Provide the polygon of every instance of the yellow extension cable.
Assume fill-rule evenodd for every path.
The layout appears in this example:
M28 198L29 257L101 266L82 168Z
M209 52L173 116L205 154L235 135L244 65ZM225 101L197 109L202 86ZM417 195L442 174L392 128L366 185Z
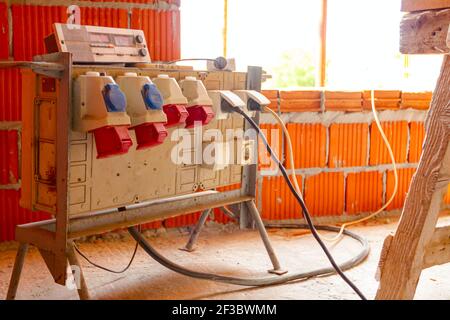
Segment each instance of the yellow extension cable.
M346 227L360 223L371 219L387 208L392 202L398 191L398 175L396 161L390 144L381 125L375 106L374 89L371 92L371 106L375 121L384 142L388 150L394 170L394 190L388 201L379 209L375 212L363 218L349 222L344 223L341 225L339 233L334 237L330 238L323 235L320 235L322 239L330 242L334 242L340 239ZM281 127L287 142L287 144L289 151L289 161L291 169L291 179L298 194L302 196L301 190L298 184L295 171L292 142L288 131L283 120L279 116L278 114L269 108L264 108L269 111Z

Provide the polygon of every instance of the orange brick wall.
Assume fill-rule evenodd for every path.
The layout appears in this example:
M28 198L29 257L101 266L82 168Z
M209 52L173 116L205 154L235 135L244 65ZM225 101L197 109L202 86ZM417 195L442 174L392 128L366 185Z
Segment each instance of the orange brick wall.
M309 90L303 91L285 91L269 90L263 92L271 101L271 108L280 112L288 118L287 125L294 148L294 169L288 164L289 152L279 126L275 124L269 115L261 115L261 126L271 145L288 170L295 169L298 173L298 182L302 189L302 195L312 216L323 219L350 216L372 213L378 209L391 197L394 187L394 176L390 156L372 116L369 90L357 92ZM381 118L382 126L392 147L398 167L399 183L398 192L388 210L398 210L402 208L422 150L422 144L425 136L423 122L425 115L425 105L430 104L430 93L415 93L392 90L390 91L375 91L375 103L377 110L386 113ZM257 202L263 218L267 220L290 220L302 218L300 206L290 192L286 184L267 154L260 140L259 149L259 177ZM198 215L191 215L177 219L178 225L169 220L163 224L168 227L193 224ZM216 209L214 220L224 223L232 221ZM450 205L450 188L444 199ZM345 115L349 118L338 118Z
M361 166L367 165L368 131L368 124L362 123L354 123L350 124L332 124L329 129L330 133L329 159L328 163L330 168Z
M419 162L420 157L422 150L422 145L424 138L425 132L424 127L424 123L422 122L411 122L410 125L410 138L409 157L408 161L411 162Z
M394 209L398 209L402 208L407 194L412 177L415 171L415 168L409 168L405 169L398 169L398 178L399 180L398 185L398 189L397 193L394 198L392 203L388 207L389 210ZM386 189L386 199L388 199L392 196L394 189L395 182L394 173L393 169L387 172Z
M368 212L375 211L382 205L383 189L383 173L378 171L366 171L368 172L352 173L348 173L346 181L346 212L350 214L357 214L363 212Z
M283 178L279 176L273 177L264 177L262 183L262 198L267 200L263 201L262 216L265 219L271 220L288 219L297 219L301 218L301 207L290 192L288 186L284 182ZM299 176L297 180L300 187L302 184L302 180Z
M408 123L405 121L396 121L394 122L386 122L382 123L383 130L391 146L396 162L405 164L407 156L408 134ZM370 165L387 164L392 162L388 152L388 149L384 143L379 130L375 123L371 123L371 134L370 138L371 142L370 147Z
M294 162L295 168L322 167L326 165L326 128L319 124L292 124L287 124L287 128L290 134L293 146L302 146L302 148L294 147ZM286 168L290 168L290 164L288 160L287 163ZM288 151L286 151L286 160L289 155Z
M344 213L344 174L341 172L324 172L319 174L310 176L306 178L305 189L305 203L312 216L336 215L340 215Z
M277 95L270 89L270 97L279 96L277 108L272 103L271 108L282 113L287 113L286 118L291 119L287 124L294 147L295 168L299 180L303 181L303 196L310 212L315 217L332 217L335 222L337 216L357 215L376 211L391 197L394 187L394 176L390 156L372 116L371 110L370 91L325 91L321 90L291 91L280 91ZM402 208L413 176L420 158L425 134L423 122L426 110L430 103L431 92L404 92L396 90L384 91L375 91L375 104L381 118L382 126L391 145L398 166L399 182L398 192L388 210L398 210ZM260 167L262 190L258 205L265 220L286 220L298 218L301 212L279 173L269 172ZM286 161L288 154L287 145L283 147L286 168L292 169ZM446 204L450 204L450 185L444 200ZM261 121L272 121L269 115L264 115Z
M112 0L110 1L85 1L75 3L80 6L81 16L81 24L111 27L126 28L130 27L143 29L146 35L152 61L170 61L180 58L180 19L179 0L158 1L154 0ZM21 110L21 75L18 69L0 69L0 128L12 128L8 130L0 130L0 242L14 239L15 225L49 218L48 214L21 209L19 205L20 191L20 182L17 178L18 167L20 160L20 144L16 135L20 132ZM0 60L16 61L31 60L33 56L45 53L44 38L52 32L52 25L56 22L66 23L67 19L67 8L71 2L33 0L21 1L10 1L0 0ZM172 226L191 224L196 221L194 216L190 215L177 219L169 219L165 225ZM143 225L144 228L157 228L163 225L162 221Z

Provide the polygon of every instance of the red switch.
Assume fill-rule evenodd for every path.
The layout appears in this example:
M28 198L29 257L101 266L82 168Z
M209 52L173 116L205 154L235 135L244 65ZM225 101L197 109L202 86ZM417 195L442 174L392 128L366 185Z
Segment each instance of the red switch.
M127 153L129 149L132 145L132 141L129 135L128 130L128 126L105 126L92 131L94 135L95 140L98 154L97 157L98 159Z
M189 114L184 105L169 104L163 106L163 110L167 117L167 122L165 126L168 127L179 125L185 123L186 120Z
M144 123L133 128L135 132L138 145L137 149L142 149L151 147L163 143L165 139L168 135L167 129L165 127L163 123Z
M193 106L188 108L187 109L187 110L189 114L188 118L186 120L186 128L190 128L194 127L195 122L201 122L201 125L207 125L214 117L214 113L212 107L208 106Z

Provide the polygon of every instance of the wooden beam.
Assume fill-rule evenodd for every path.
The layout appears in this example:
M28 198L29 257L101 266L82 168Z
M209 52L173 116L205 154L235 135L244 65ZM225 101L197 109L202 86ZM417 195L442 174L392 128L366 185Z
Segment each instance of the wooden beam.
M328 4L327 0L322 0L321 8L321 12L320 35L320 52L319 75L319 86L323 88L326 84L326 77L327 43L327 20Z
M55 233L50 231L38 228L24 228L20 225L16 227L16 231L15 240L22 243L28 243L33 245L44 250L50 251L52 252L56 250L55 239Z
M228 36L228 0L224 0L224 11L223 15L224 19L223 32L223 57L227 58Z
M450 8L450 0L402 0L401 7L401 11L406 12L421 11L435 9Z
M440 54L450 52L446 42L450 21L450 9L445 9L443 10L434 10L415 13L407 13L402 19L400 26L400 52L404 54Z
M20 243L20 244L16 257L13 269L11 276L10 282L6 298L6 300L13 300L15 299L19 283L23 267L26 254L28 250L28 244L26 243Z
M421 160L411 183L397 230L393 238L385 243L386 247L382 249L384 261L380 266L381 276L376 299L413 299L422 268L427 246L433 237L443 197L450 175L450 90L450 58L447 54L444 58L440 76L437 83L430 109L425 122L426 135Z
M446 226L444 227L436 228L431 240L426 247L426 251L423 262L423 269L431 267L437 265L444 264L450 262L450 226Z

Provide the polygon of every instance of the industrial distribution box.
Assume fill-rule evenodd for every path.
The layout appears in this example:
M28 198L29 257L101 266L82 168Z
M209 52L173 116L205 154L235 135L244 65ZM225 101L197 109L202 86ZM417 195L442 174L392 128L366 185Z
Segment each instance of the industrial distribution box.
M222 110L223 101L245 105L240 97L245 89L246 73L225 71L197 71L187 66L151 64L143 32L136 30L90 27L72 30L65 25L56 24L54 34L46 40L48 51L71 52L72 60L69 91L61 96L59 81L53 77L27 69L23 70L22 194L21 205L26 208L55 213L57 201L56 182L57 167L66 160L68 164L67 191L67 212L71 215L122 207L151 200L193 193L242 182L242 168L251 162L256 147L254 141L242 141L242 137L228 134L245 129L242 116ZM68 159L57 158L57 152L61 141L57 141L58 120L56 114L62 98L68 105ZM205 161L202 156L206 152L213 155L213 161ZM204 134L213 128L222 136ZM190 140L191 148L187 147L184 139Z

